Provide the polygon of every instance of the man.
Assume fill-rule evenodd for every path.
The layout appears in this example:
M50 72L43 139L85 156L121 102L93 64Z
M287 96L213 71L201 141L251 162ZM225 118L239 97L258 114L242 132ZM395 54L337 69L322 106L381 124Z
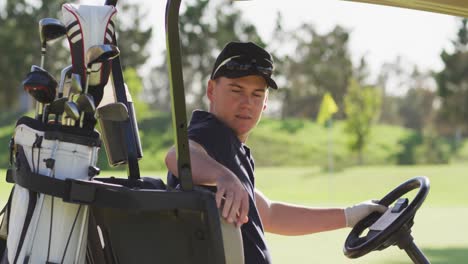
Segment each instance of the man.
M337 208L313 208L271 201L255 187L254 168L254 161L249 148L245 144L251 131L259 121L262 113L267 107L269 88L278 89L277 85L271 77L273 70L273 61L270 53L253 43L230 42L226 45L216 60L207 88L206 93L210 103L209 112L197 110L193 112L188 131L193 181L198 185L211 186L216 193L216 203L222 215L228 222L236 224L241 229L243 240L245 264L272 263L265 241L264 231L286 235L302 235L354 226L357 222L373 211L385 212L386 207L369 202L365 202L345 209ZM178 185L176 151L172 147L166 155L166 164L169 171L168 184L174 186Z

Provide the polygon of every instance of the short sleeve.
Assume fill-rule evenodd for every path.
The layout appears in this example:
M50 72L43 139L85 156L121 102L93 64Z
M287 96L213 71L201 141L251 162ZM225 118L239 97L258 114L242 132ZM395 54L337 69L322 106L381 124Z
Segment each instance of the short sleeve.
M208 154L213 158L218 161L224 160L225 155L231 152L230 145L231 140L229 131L224 131L227 129L213 120L211 120L207 122L200 123L189 128L188 133L188 138L194 141L202 146Z

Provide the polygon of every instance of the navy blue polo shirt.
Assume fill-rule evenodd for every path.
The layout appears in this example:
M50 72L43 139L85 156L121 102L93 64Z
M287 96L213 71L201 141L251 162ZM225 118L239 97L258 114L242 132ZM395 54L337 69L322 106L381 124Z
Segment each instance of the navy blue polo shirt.
M193 112L191 121L188 128L188 137L202 146L211 157L235 173L247 190L249 197L249 221L241 226L245 259L245 264L266 264L271 263L271 258L265 240L263 226L259 214L255 205L254 178L254 161L249 148L240 142L234 131L227 126L210 113L199 110ZM168 178L168 184L173 187L177 186L179 182L178 179L169 173Z

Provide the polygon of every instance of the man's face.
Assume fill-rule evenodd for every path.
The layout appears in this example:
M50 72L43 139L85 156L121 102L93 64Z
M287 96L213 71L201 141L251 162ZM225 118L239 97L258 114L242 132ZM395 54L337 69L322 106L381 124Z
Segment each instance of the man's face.
M253 75L232 79L224 77L220 77L215 80L209 80L207 91L207 96L210 101L210 112L235 131L241 142L245 142L249 133L256 125L260 119L262 113L266 108L268 93L267 85L265 79L260 76Z

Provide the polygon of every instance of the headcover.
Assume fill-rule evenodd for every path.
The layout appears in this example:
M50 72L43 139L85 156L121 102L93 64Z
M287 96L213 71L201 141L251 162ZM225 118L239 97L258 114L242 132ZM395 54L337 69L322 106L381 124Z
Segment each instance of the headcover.
M113 38L115 30L113 18L117 11L114 6L93 6L83 5L66 4L62 5L63 22L67 28L67 36L72 57L73 73L78 73L81 77L82 85L84 88L86 81L86 59L85 61L86 52L91 46L103 44L113 44ZM111 68L111 62L94 64L89 78L89 92L94 98L96 105L99 105L103 95L104 86L107 84Z

